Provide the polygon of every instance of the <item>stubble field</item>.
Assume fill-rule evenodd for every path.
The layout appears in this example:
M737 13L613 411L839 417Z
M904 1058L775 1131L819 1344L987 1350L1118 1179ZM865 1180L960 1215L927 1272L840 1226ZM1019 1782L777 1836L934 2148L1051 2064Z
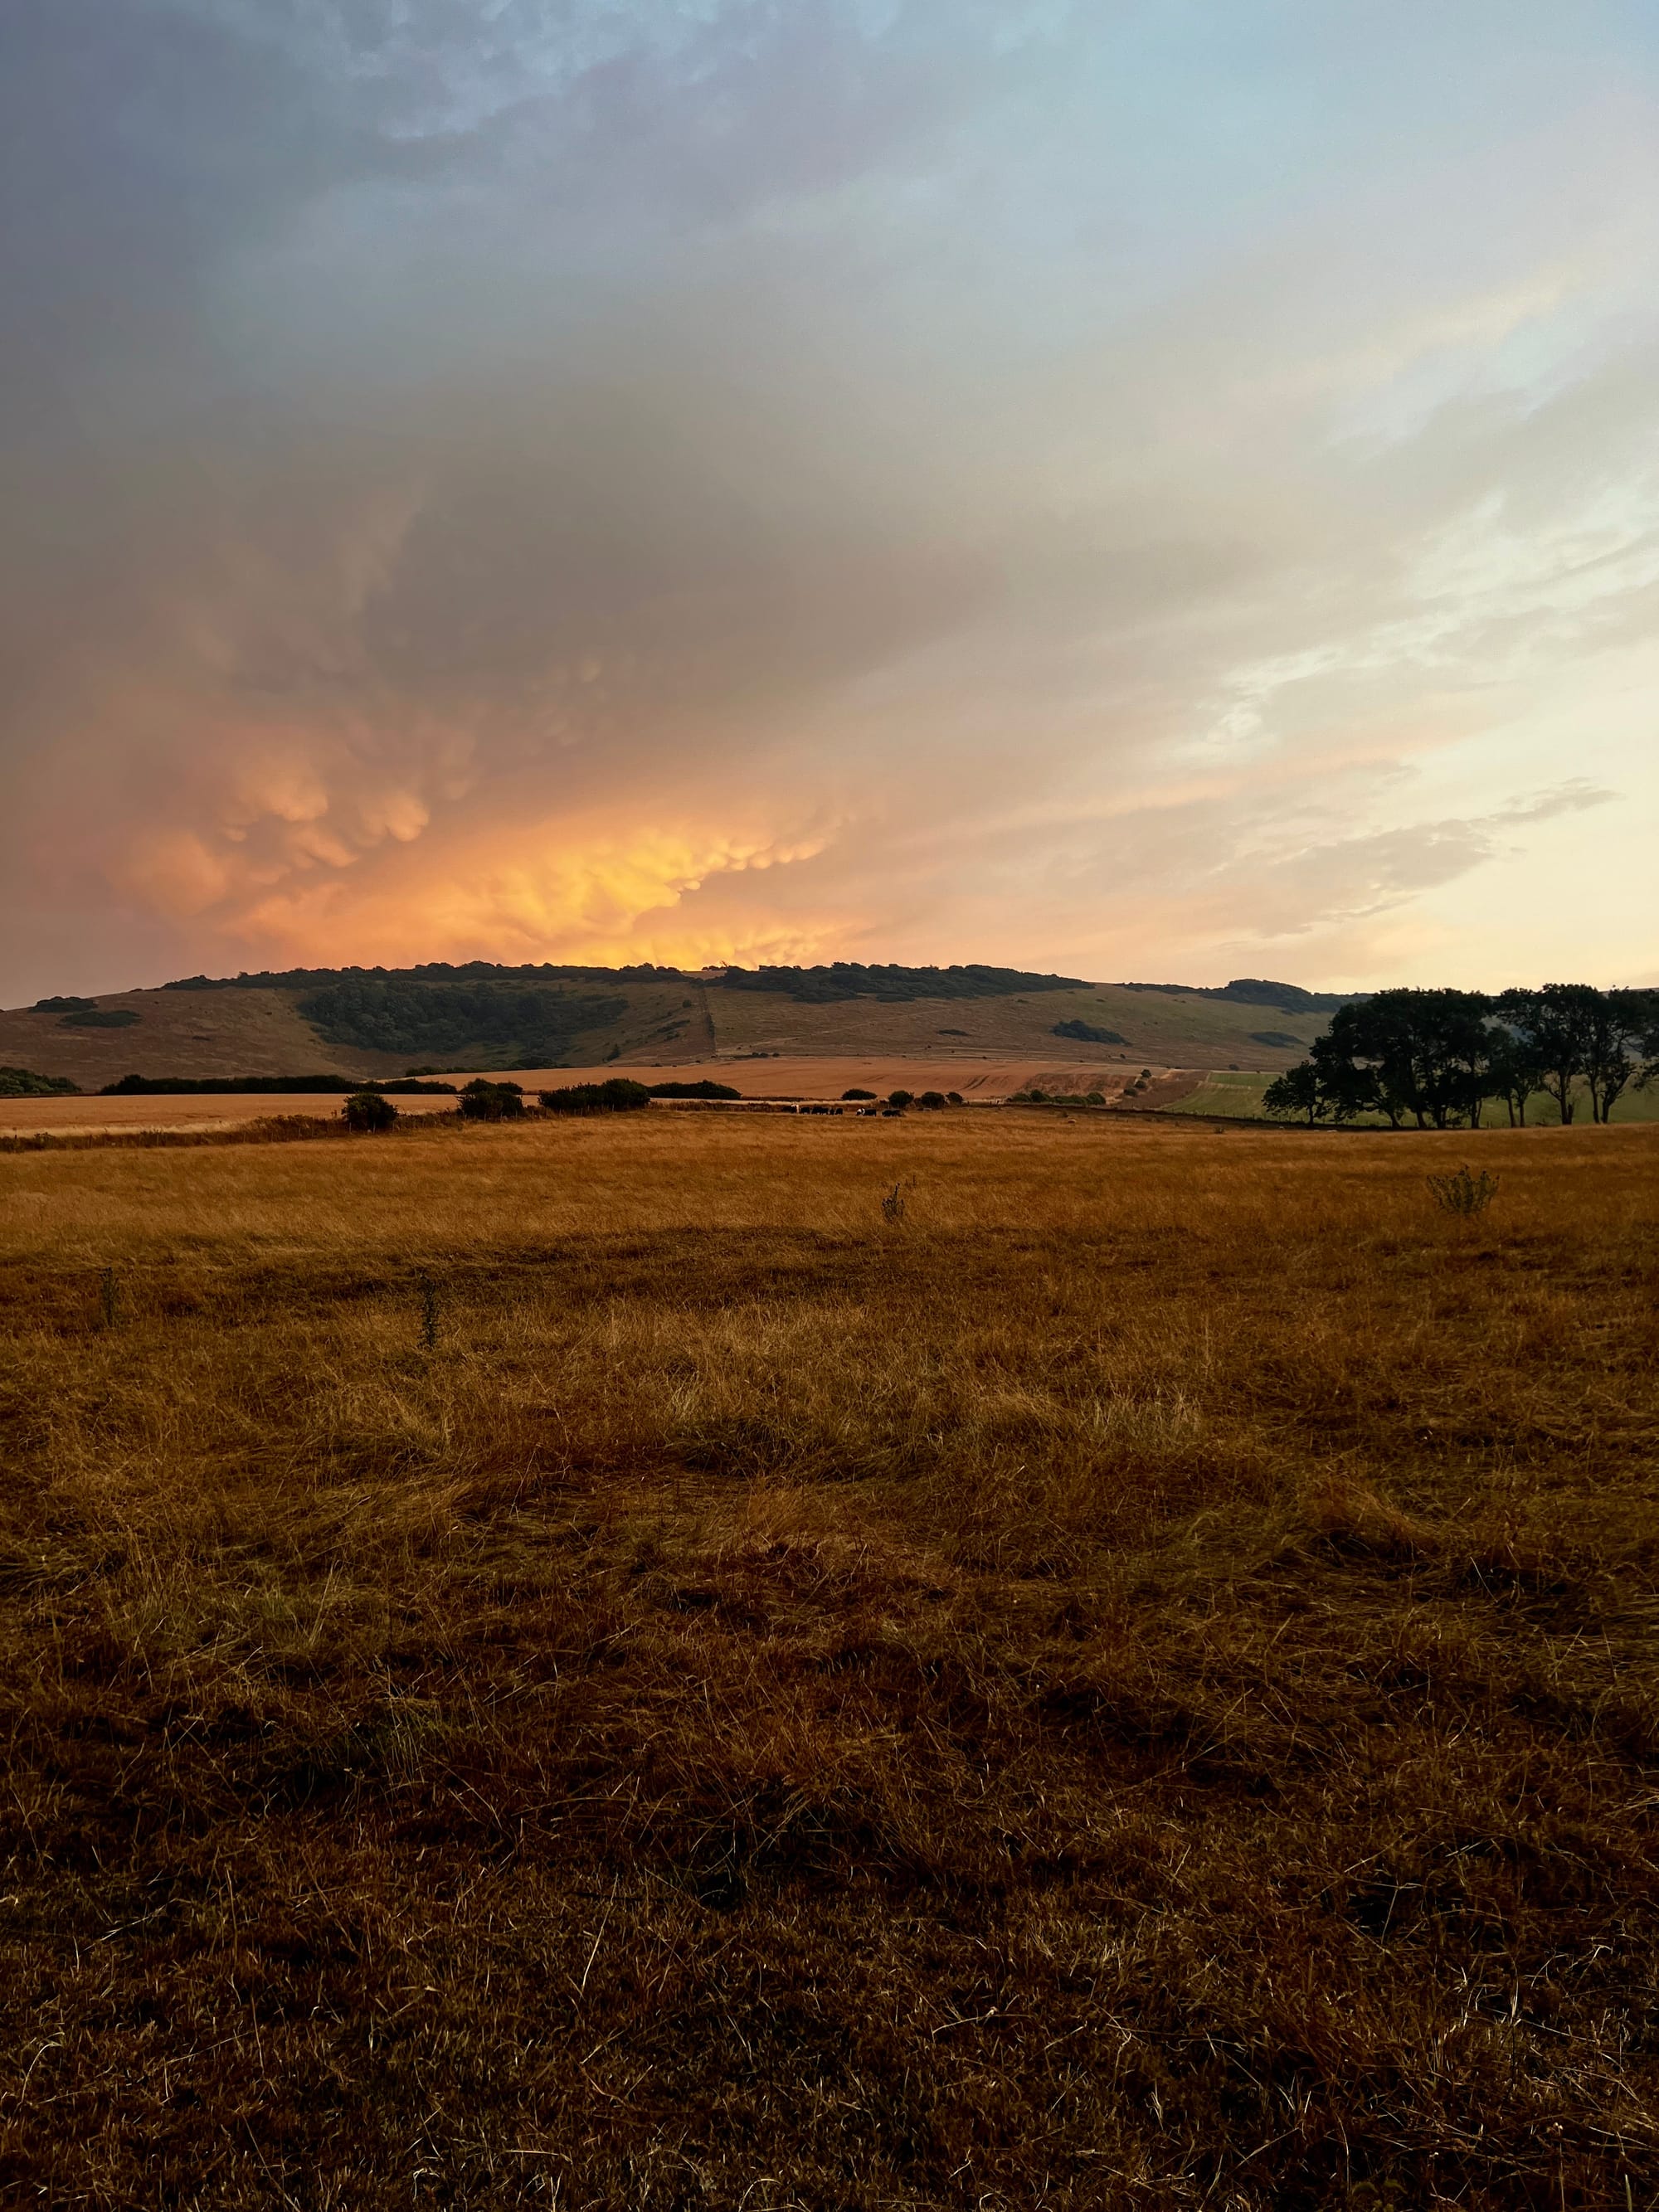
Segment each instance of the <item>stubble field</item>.
M654 1115L306 1144L15 1155L0 1161L0 2196L58 2207L976 2208L1650 2207L1659 2191L1659 1145L1645 1128L1482 1133L1476 1161L1501 1187L1480 1222L1441 1215L1424 1186L1470 1139L1177 1129L962 1114L874 1122Z

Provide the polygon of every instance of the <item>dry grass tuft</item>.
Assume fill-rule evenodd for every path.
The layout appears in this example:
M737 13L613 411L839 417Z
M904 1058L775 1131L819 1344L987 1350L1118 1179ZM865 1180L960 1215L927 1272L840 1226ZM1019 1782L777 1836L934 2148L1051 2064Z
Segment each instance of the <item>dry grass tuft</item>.
M982 1117L849 1122L659 1117L456 1132L439 1141L66 1152L3 1161L0 1675L8 1761L0 1810L0 2197L88 2207L978 2207L1643 2206L1659 2192L1656 1808L1659 1807L1659 1158L1645 1130L1492 1133L1504 1204L1475 1224L1437 1214L1421 1182L1467 1137L1296 1139Z

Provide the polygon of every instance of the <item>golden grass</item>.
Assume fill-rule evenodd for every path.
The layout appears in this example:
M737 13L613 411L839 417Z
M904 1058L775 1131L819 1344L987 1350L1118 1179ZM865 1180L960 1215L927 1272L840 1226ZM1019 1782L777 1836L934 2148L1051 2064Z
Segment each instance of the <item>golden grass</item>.
M0 1666L8 1752L0 1822L0 2180L8 2201L68 2206L988 2207L1650 2206L1659 2183L1656 1909L1659 1149L1645 1130L1483 1134L1500 1196L1478 1224L1440 1216L1422 1178L1458 1164L1468 1138L1307 1137L961 1114L878 1123L649 1115L343 1141L5 1158Z

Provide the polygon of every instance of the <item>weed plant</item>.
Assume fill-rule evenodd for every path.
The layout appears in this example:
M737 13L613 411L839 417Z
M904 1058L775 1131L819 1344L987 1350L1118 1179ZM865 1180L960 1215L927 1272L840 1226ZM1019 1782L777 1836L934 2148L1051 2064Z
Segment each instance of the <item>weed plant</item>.
M1427 1185L1441 1209L1465 1218L1482 1215L1498 1193L1498 1179L1485 1170L1477 1177L1466 1164L1450 1174L1428 1176Z

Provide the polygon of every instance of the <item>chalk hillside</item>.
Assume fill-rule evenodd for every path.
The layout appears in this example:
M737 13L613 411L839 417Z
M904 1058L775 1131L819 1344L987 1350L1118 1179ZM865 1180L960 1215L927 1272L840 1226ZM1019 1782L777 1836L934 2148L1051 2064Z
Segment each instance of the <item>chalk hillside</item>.
M264 1078L319 1073L387 1078L418 1066L449 1069L708 1064L753 1057L912 1059L945 1064L1011 1058L1109 1070L1127 1066L1276 1072L1301 1058L1339 1000L1289 986L1248 982L1215 989L1090 981L994 969L803 969L690 973L664 969L507 968L481 964L389 970L337 969L189 981L84 997L60 996L0 1012L0 1065L21 1066L94 1090L125 1075Z

